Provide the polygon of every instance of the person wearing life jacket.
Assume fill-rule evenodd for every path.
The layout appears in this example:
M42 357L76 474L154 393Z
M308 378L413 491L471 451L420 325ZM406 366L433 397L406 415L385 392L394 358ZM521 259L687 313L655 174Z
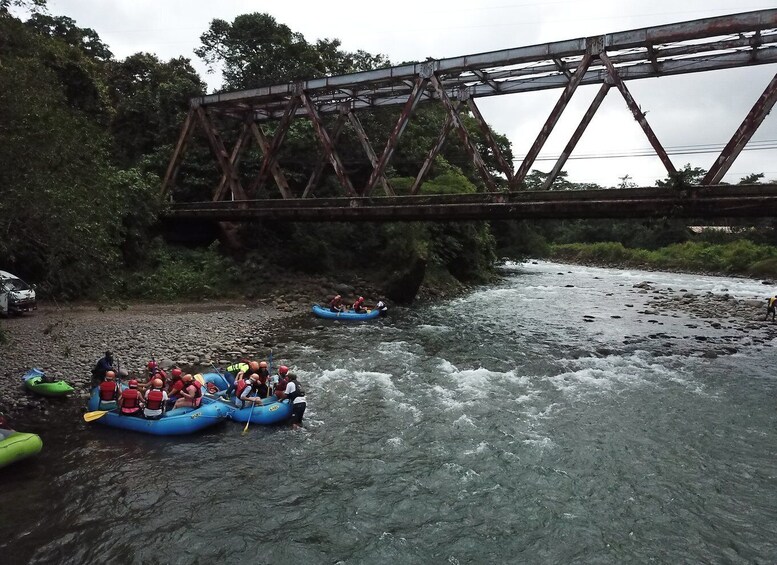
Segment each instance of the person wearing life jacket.
M115 380L115 372L111 370L105 372L104 381L99 384L99 410L114 410L117 406L116 402L121 390Z
M138 388L138 381L132 378L128 383L128 388L122 391L118 399L119 412L121 415L134 416L139 416L142 414L143 402L143 398Z
M288 381L287 377L289 369L286 365L281 365L278 370L278 373L272 377L271 383L271 394L275 394L280 400L285 389L286 384Z
M353 312L358 314L366 313L366 308L364 304L365 300L363 296L359 296L357 300L353 303L352 308Z
M223 376L229 385L224 394L224 398L229 398L236 390L236 384L238 380L247 379L250 373L258 371L259 365L256 361L243 360L227 367Z
M238 406L243 407L243 403L240 399L243 392L248 386L250 375L244 379L242 372L240 376L235 383L235 402ZM256 374L255 372L251 375ZM226 397L229 398L229 396Z
M379 311L380 315L380 316L384 316L387 314L388 308L383 301L378 301L375 306L375 309Z
M305 393L297 381L297 376L291 372L288 376L288 382L285 388L285 396L292 405L292 425L293 429L298 429L302 427L303 416L306 409L306 400Z
M238 398L241 402L241 406L244 407L249 403L263 405L263 399L269 397L269 391L266 382L266 378L257 373L252 373L249 378L245 387Z
M183 373L181 369L176 367L172 369L171 373L171 377L167 385L167 389L168 395L172 400L175 395L176 400L180 391L183 387L182 377Z
M344 307L341 295L338 294L330 300L329 305L330 311L335 312L340 312L344 311L345 307Z
M167 392L164 389L164 381L160 378L152 379L151 388L145 392L145 405L143 414L146 419L158 419L163 416L168 398Z
M191 374L186 374L182 377L183 387L180 392L181 397L174 403L174 408L187 407L197 408L200 406L202 399L201 383L195 380Z

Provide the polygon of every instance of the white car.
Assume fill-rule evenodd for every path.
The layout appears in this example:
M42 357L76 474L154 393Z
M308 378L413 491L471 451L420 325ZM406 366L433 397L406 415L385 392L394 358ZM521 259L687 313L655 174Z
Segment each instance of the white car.
M35 289L14 275L8 272L0 270L0 313L5 315L25 312L37 309Z

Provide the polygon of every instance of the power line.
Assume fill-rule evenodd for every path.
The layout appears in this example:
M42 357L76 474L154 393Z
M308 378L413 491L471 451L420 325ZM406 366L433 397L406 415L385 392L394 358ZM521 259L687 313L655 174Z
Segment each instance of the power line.
M641 148L623 152L572 155L567 160L587 160L644 157L657 157L655 151L651 148ZM668 147L666 149L667 154L672 155L682 155L703 154L720 153L726 145L722 144L701 144L699 145L692 145ZM772 150L777 149L777 140L767 140L763 141L752 142L742 149L743 151ZM538 161L556 161L558 156L539 155L535 160ZM522 162L525 158L525 156L513 158L513 162Z

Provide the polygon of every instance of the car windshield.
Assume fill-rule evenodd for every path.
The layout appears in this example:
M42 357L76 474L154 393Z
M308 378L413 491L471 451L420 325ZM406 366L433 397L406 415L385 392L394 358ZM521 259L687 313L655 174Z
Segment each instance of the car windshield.
M21 291L28 290L31 288L25 282L17 278L9 278L3 280L3 284L4 288L8 291Z

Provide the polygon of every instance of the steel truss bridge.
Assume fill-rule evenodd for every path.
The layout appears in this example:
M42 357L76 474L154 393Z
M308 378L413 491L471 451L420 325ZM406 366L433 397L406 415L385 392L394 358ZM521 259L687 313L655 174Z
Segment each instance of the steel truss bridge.
M300 221L444 221L462 219L632 218L672 215L679 217L744 217L777 215L777 185L726 186L719 183L777 101L777 75L766 85L698 187L620 189L548 192L608 93L613 89L620 94L670 177L678 171L626 84L632 80L777 63L777 9L737 14L425 62L195 98L192 102L162 184L163 195L171 196L187 144L192 142L197 127L203 131L222 177L208 202L172 203L168 217L237 221L270 219ZM528 152L516 169L506 160L476 103L477 98L558 89L561 94ZM446 112L446 120L407 194L398 196L386 174L399 141L419 104L439 104ZM418 193L437 155L452 132L457 135L482 178L485 193L429 196ZM540 191L521 191L527 175L579 85L599 85L599 90L557 160ZM319 161L304 188L291 186L277 158L294 119L310 120L321 151ZM353 186L338 151L338 142L348 123L359 141L372 170L364 186ZM398 117L381 152L376 151L358 116L391 105L398 108ZM460 117L466 111L479 126L488 151L495 157L501 178L489 173L482 155ZM263 155L257 176L247 179L240 172L240 159L253 140ZM330 165L344 194L336 198L316 198L315 192ZM259 190L274 184L277 198L254 199ZM226 133L237 141L229 150L222 140ZM379 184L382 195L373 194ZM272 136L264 131L271 125Z

